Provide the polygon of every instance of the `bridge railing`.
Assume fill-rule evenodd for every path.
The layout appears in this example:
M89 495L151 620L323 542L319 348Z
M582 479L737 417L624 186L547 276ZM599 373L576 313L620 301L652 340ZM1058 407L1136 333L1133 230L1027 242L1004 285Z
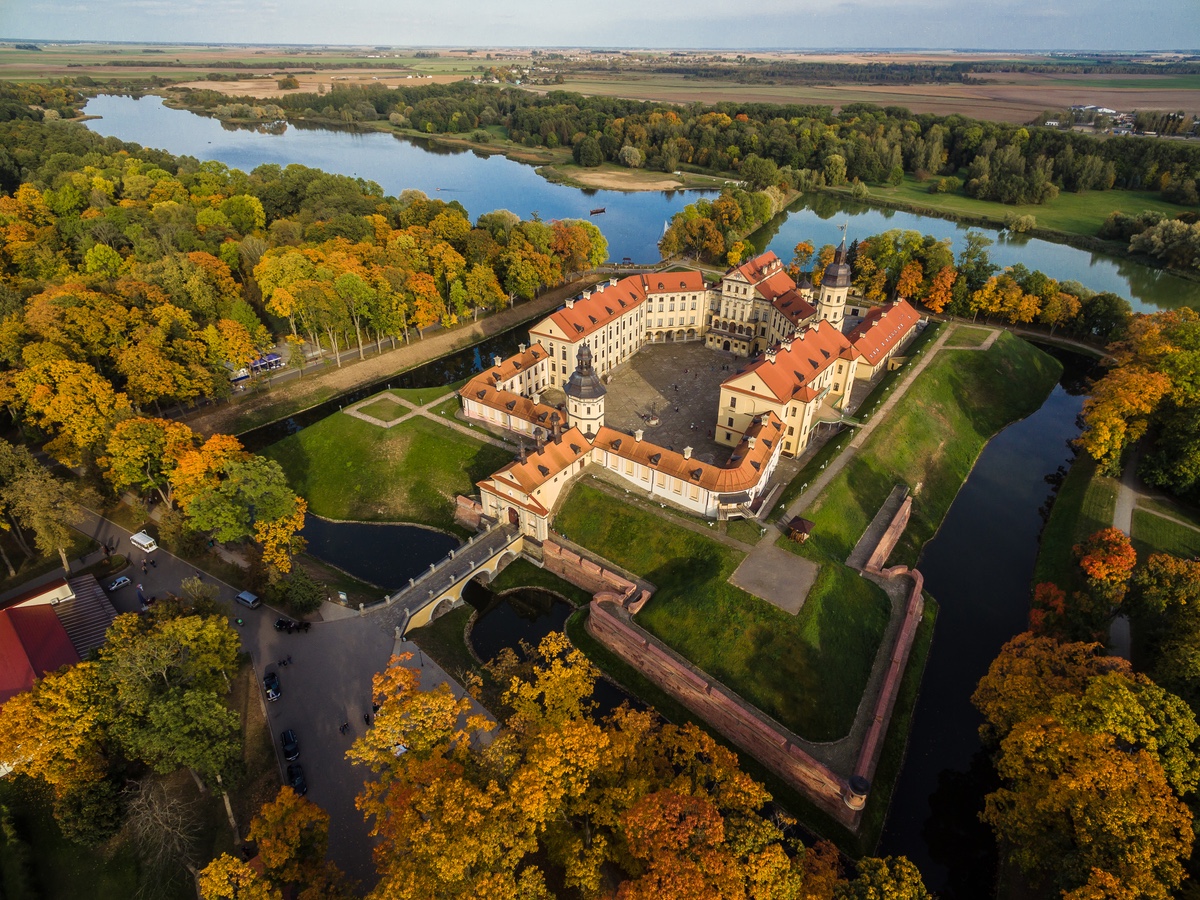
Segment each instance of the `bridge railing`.
M389 606L406 594L427 585L448 567L452 565L471 549L484 543L495 534L510 531L514 532L505 543L509 543L516 533L510 524L495 524L486 531L472 536L466 544L452 550L438 562L430 564L429 568L418 575L410 578L408 585L386 595L382 599L371 604L360 604L359 609L360 614L380 606Z

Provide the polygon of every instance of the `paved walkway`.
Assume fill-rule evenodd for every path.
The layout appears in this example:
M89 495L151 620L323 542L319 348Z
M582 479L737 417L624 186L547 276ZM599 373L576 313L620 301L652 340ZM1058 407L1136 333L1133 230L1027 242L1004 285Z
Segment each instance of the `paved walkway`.
M418 416L432 420L472 438L488 443L506 450L516 451L516 445L510 441L506 441L488 432L467 427L450 417L433 413L433 408L458 395L456 391L450 391L437 397L425 404L419 406L388 393L384 392L383 397L410 411L391 421L382 420L363 412L362 408L380 400L378 395L363 400L342 411L347 414L376 426L388 429Z

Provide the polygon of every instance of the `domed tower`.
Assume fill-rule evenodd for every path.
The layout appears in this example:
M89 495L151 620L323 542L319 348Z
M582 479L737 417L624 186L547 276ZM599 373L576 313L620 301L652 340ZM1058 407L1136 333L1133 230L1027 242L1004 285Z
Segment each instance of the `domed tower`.
M845 238L844 233L842 241L835 254L833 261L825 268L818 295L816 307L819 320L827 320L839 330L843 328L844 309L852 278L851 267L846 263Z
M604 407L606 391L594 369L592 354L589 346L585 342L580 348L577 355L577 367L564 387L564 391L567 397L568 424L577 427L590 439L595 436L604 423Z

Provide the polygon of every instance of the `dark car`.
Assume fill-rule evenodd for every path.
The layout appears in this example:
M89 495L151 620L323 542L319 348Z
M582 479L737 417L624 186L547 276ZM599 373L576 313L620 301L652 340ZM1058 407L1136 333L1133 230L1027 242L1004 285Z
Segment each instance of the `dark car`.
M284 757L286 761L293 761L298 758L300 750L297 737L293 729L288 729L283 732L281 736L281 741Z
M269 672L263 679L263 685L268 701L274 701L280 698L281 692L280 680L277 673L273 672Z
M292 763L287 768L287 775L288 783L298 795L302 796L307 793L307 785L302 767L299 763Z

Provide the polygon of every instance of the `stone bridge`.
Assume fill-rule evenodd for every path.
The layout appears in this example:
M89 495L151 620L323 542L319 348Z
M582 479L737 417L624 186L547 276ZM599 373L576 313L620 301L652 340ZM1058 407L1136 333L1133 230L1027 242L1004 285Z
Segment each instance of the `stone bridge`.
M471 538L467 544L452 551L441 561L430 565L428 570L409 581L408 585L388 596L384 601L389 611L389 623L399 627L401 635L409 629L426 625L440 615L462 604L462 590L468 582L477 577L486 583L523 552L525 538L515 526L506 524L495 526Z

